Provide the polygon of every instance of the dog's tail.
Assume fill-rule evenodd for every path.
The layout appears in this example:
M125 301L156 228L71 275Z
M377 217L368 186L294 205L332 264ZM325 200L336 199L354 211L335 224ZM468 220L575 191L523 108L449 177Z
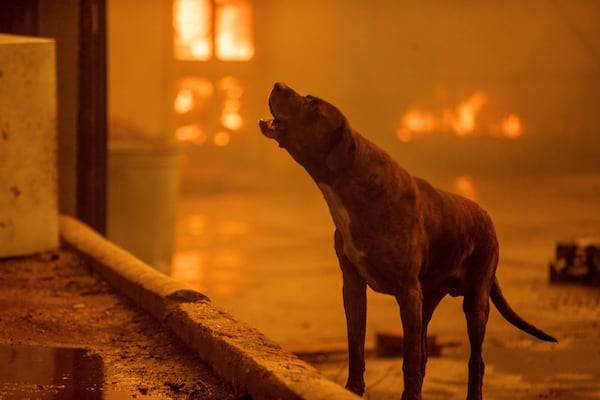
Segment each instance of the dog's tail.
M494 279L491 290L490 296L493 303L503 317L509 322L518 328L525 332L542 340L550 342L558 342L555 338L539 329L533 325L527 322L512 309L503 295L496 277Z

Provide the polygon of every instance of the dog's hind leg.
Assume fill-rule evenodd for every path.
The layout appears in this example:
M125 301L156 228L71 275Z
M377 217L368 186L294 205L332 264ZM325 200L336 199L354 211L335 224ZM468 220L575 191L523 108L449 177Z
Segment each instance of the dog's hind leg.
M424 345L426 335L423 322L423 297L420 284L417 280L414 284L407 285L405 291L395 297L399 305L404 333L404 357L403 361L404 389L402 396L402 400L420 400L424 374L424 362L426 359L426 348Z
M463 310L466 318L468 335L471 351L469 362L468 393L467 400L481 400L484 371L484 364L482 356L482 349L489 312L490 293L498 262L498 249L495 236L488 246L482 246L474 251L463 265L468 271L467 277L468 281L464 286Z
M438 293L428 293L427 290L423 289L422 325L423 326L422 333L422 357L421 368L423 378L426 372L426 365L428 357L428 342L427 337L428 325L432 317L434 311L437 306L442 299L446 294L445 292L438 291Z
M463 309L466 317L468 334L471 351L469 362L469 366L468 389L467 400L482 400L482 389L484 370L484 364L482 356L482 348L489 311L489 288L473 288L471 292L465 294L463 305Z

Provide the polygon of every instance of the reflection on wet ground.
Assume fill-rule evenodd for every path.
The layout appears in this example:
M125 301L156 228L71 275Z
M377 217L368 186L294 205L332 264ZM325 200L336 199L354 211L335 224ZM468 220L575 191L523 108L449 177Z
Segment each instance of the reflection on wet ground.
M524 317L559 338L559 345L538 344L504 321L494 309L490 315L484 355L488 365L485 384L489 391L510 387L505 397L491 395L486 398L526 399L543 398L557 399L600 398L600 293L597 289L548 285L548 261L553 257L555 241L580 236L598 236L600 232L600 175L486 179L465 176L431 180L434 185L476 199L491 215L495 222L501 247L501 257L498 276L504 292L512 306ZM172 275L192 284L239 318L252 324L288 348L330 343L336 347L345 342L345 322L341 299L341 279L332 245L333 225L322 197L312 182L291 181L278 186L291 192L220 193L184 197L180 204ZM445 338L457 339L463 345L446 351L429 364L425 388L431 398L464 398L466 383L466 361L468 357L464 319L460 299L446 298L439 306L430 325L430 333ZM367 379L372 387L368 396L372 399L398 397L401 389L401 361L372 360L367 365ZM397 305L391 297L369 292L367 339L372 341L374 332L401 327ZM330 377L341 382L345 379L345 362L321 360L320 369Z
M8 345L0 345L0 398L8 400L34 399L73 400L87 399L102 400L113 400L130 399L129 394L125 392L111 391L103 389L103 362L100 356L87 353L86 349L36 346Z
M332 243L333 225L322 197L312 182L301 184L295 182L279 186L293 192L218 193L209 195L184 197L180 204L172 276L190 283L235 314L255 324L279 341L290 342L329 338L335 340L344 337L343 318L335 317L342 312L339 295L341 280ZM505 291L509 292L523 283L545 285L547 281L547 262L554 256L554 245L557 240L578 236L592 236L600 233L600 176L514 178L502 180L479 179L463 177L431 181L440 187L476 198L495 220L501 247L501 260L498 274ZM375 328L382 328L397 319L395 301L371 292L371 315ZM289 323L298 325L290 333Z

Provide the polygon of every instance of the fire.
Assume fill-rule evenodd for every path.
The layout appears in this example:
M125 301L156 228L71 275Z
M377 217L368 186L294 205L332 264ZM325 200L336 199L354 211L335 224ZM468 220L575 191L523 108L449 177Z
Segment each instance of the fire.
M253 58L254 54L254 47L252 31L252 9L249 0L241 0L231 1L217 0L215 37L216 49L215 53L218 59L225 61L247 61Z
M521 122L519 118L514 114L510 114L510 115L503 119L500 123L500 127L499 131L500 135L509 138L514 139L518 138L522 135L523 131L523 127Z
M465 136L474 132L476 116L480 110L487 101L487 97L485 93L481 91L478 91L464 101L460 103L454 113L444 112L444 121L448 124L452 131L456 133L459 136Z
M512 113L495 125L491 124L483 127L477 125L477 117L481 110L488 103L488 96L483 90L478 90L466 99L460 102L456 108L445 108L437 116L432 112L425 111L415 107L409 108L401 118L399 127L395 133L399 141L407 143L421 136L435 132L450 132L458 136L467 136L477 132L490 133L503 137L514 139L519 138L522 134L524 129L520 118Z
M218 127L212 138L212 143L219 147L227 146L231 143L233 133L241 131L244 124L244 119L242 115L242 98L245 91L243 82L235 77L227 76L220 79L215 83L205 78L187 76L179 78L173 104L174 111L177 115L175 123L179 126L174 133L178 141L199 145L207 141L215 123ZM219 110L218 114L213 112Z
M175 111L179 114L184 114L192 110L195 105L194 94L193 90L187 88L183 88L178 91L174 104Z
M417 108L409 109L402 118L401 127L397 131L397 138L404 143L412 141L415 136L419 134L430 133L436 128L436 122L434 116Z
M223 61L248 61L254 57L254 44L252 20L252 8L249 0L173 0L174 55L177 60L192 61L208 61L213 57L213 53L219 59Z
M191 77L183 77L178 80L177 90L173 106L176 113L179 114L185 114L195 109L201 109L205 108L212 97L214 91L213 84L207 79L196 77Z
M182 60L208 61L212 56L212 5L210 0L173 0L174 51L176 59Z
M232 131L237 131L241 129L243 125L243 119L240 113L241 105L241 100L244 90L239 80L233 77L225 77L220 80L218 85L224 96L224 100L221 115L220 122L222 126Z

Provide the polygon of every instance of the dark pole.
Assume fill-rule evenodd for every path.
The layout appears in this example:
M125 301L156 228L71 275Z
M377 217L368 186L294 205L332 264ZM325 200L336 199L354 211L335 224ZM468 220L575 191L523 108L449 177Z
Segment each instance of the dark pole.
M103 235L106 230L106 182L107 178L106 169L107 139L106 60L106 5L105 0L82 0L80 12L79 89L78 97L79 101L77 143L78 141L77 162L77 217Z

